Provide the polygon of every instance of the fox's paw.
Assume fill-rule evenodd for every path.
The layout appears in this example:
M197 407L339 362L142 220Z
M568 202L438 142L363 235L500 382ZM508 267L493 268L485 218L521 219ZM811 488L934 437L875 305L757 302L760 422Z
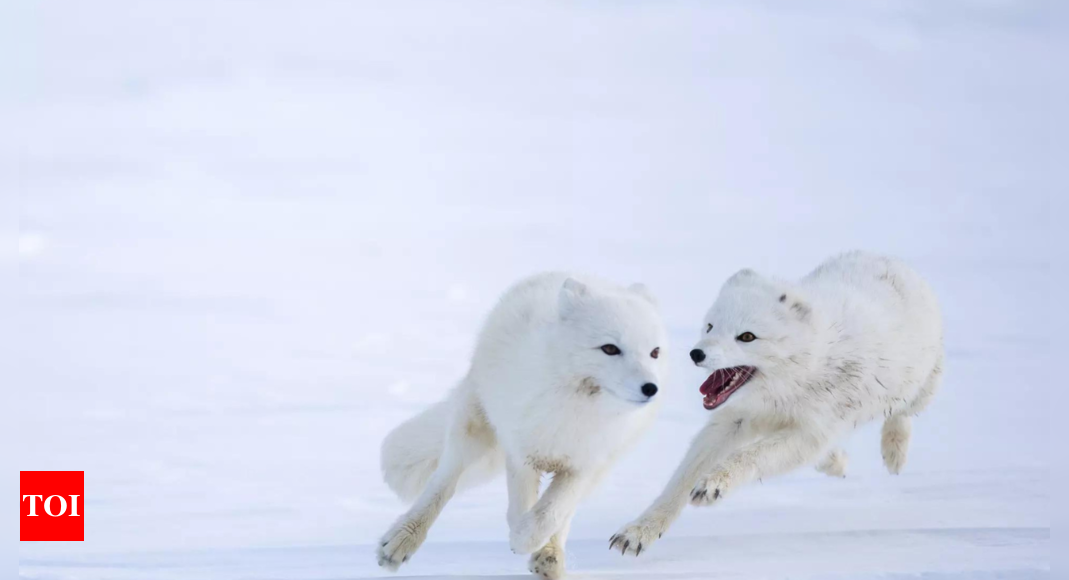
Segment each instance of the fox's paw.
M842 478L845 477L846 467L848 463L848 458L845 452L840 449L835 449L829 453L825 459L821 463L816 466L816 470L829 476Z
M397 524L388 532L380 540L377 552L379 566L395 572L404 563L408 561L411 556L420 546L425 538L426 532L420 525L414 522L403 521Z
M900 474L906 462L907 456L907 449L903 446L890 445L892 446L885 446L883 450L883 460L887 469L890 474L895 475Z
M728 473L723 470L719 470L711 475L701 478L692 490L690 503L695 506L706 506L711 505L724 497L728 492L731 486L731 479Z
M529 562L529 572L547 580L558 580L564 576L565 565L564 552L563 548L558 547L555 543L551 542L532 555Z
M531 554L547 544L552 534L542 529L540 520L530 512L519 519L516 525L510 529L510 547L515 554Z
M622 555L633 553L637 556L650 547L664 532L666 525L661 520L643 518L629 524L612 536L609 541L610 550L619 549Z

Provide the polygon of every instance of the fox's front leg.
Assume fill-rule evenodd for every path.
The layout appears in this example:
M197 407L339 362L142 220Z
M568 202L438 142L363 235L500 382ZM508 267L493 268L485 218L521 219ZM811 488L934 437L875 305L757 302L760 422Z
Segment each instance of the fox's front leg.
M528 566L532 573L546 580L558 580L564 576L565 568L565 546L570 528L571 519L569 518L563 525L561 529L556 532L545 545L531 555Z
M565 528L574 513L585 488L587 478L582 474L561 471L554 474L552 481L546 490L531 509L524 514L511 526L510 537L510 546L515 553L529 554L545 546L552 536Z
M701 475L707 472L717 459L733 449L744 435L743 423L728 416L721 420L709 424L695 436L685 457L661 495L650 505L640 517L625 526L610 538L610 549L619 549L622 554L633 553L637 556L661 536L679 515L686 504L695 483Z
M735 488L756 479L779 475L812 462L824 447L824 441L820 438L798 430L787 430L778 432L746 446L732 454L713 468L711 472L700 478L691 491L690 497L692 505L709 505L721 499Z
M507 521L510 530L517 527L523 516L535 505L538 498L540 479L540 472L529 466L508 458L506 462L506 474L508 497Z

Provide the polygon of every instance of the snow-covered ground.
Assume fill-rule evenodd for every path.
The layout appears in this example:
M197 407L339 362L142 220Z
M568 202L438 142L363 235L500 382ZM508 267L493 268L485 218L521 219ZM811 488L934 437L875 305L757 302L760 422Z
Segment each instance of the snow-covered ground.
M1050 577L1049 408L1057 384L1047 381L1050 199L1058 193L1053 133L1066 125L1069 86L1049 76L1069 29L1054 3L980 1L734 2L242 2L9 2L0 41L8 72L0 82L0 192L20 205L0 226L16 240L0 257L18 267L12 372L4 387L11 454L19 470L86 470L85 543L19 543L19 577L67 579L353 579L380 576L370 544L404 508L378 478L378 444L391 426L440 397L462 375L480 318L510 281L538 270L569 268L647 284L658 294L671 330L674 375L657 425L578 513L568 557L574 576L589 578L1033 579ZM649 553L626 559L607 550L607 538L655 497L706 415L686 353L721 282L741 266L797 277L834 252L853 247L898 254L926 275L943 298L949 359L944 390L916 425L910 465L898 478L883 473L875 425L863 429L846 445L853 459L845 481L805 471L748 488L712 509L691 509ZM527 563L508 551L503 481L455 498L402 576L523 576Z

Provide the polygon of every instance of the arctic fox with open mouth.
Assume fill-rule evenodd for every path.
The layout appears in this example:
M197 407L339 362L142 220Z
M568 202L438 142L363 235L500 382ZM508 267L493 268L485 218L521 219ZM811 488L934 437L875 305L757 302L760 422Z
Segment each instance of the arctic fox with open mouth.
M704 407L712 412L707 425L699 432L665 490L641 516L610 538L610 547L638 555L665 532L689 500L693 505L710 505L748 482L781 474L810 463L829 475L843 475L846 458L833 444L859 425L883 417L882 456L888 471L897 475L905 464L911 429L911 417L926 408L940 384L944 357L940 311L934 293L918 274L896 259L854 252L831 258L796 284L768 279L750 270L740 271L727 281L702 323L701 338L689 355L695 364L711 372L699 389Z
M652 421L659 399L656 395L665 376L665 331L651 295L641 284L625 288L591 278L552 273L532 277L509 289L483 325L467 375L446 399L402 424L388 435L382 447L382 467L386 483L402 498L416 501L382 538L378 548L379 565L395 570L417 550L439 513L457 489L490 477L504 466L506 472L511 549L517 553L530 554L529 570L545 578L559 578L564 572L564 546L575 507L620 455ZM539 498L540 475L552 472L552 482Z

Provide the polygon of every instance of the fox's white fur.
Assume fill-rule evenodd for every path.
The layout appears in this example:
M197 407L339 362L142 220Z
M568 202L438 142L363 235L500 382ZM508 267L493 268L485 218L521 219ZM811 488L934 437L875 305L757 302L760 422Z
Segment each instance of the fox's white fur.
M691 357L708 371L741 366L757 368L755 375L711 413L707 425L699 432L665 490L645 512L610 539L610 547L637 554L648 547L666 531L688 501L695 505L707 505L722 499L739 486L810 464L831 475L842 475L846 456L832 446L843 436L861 424L883 417L882 455L888 471L897 475L905 463L910 434L910 417L926 407L939 386L943 367L942 322L935 295L921 277L899 260L856 252L832 258L795 284L772 280L746 269L726 281L701 326L701 336ZM748 331L757 337L749 343L738 338Z
M564 544L576 505L652 420L660 398L643 394L665 381L665 354L666 340L663 326L650 293L641 285L625 288L591 278L552 273L526 279L509 290L490 314L480 334L468 373L448 398L399 426L383 441L382 468L386 482L400 497L416 501L382 538L378 551L379 565L395 570L417 550L440 511L457 489L506 469L509 503L507 514L513 551L531 554L530 571L547 578L559 578L564 570ZM539 498L539 484L542 473L553 473L552 482ZM606 354L604 345L616 345L620 354Z

